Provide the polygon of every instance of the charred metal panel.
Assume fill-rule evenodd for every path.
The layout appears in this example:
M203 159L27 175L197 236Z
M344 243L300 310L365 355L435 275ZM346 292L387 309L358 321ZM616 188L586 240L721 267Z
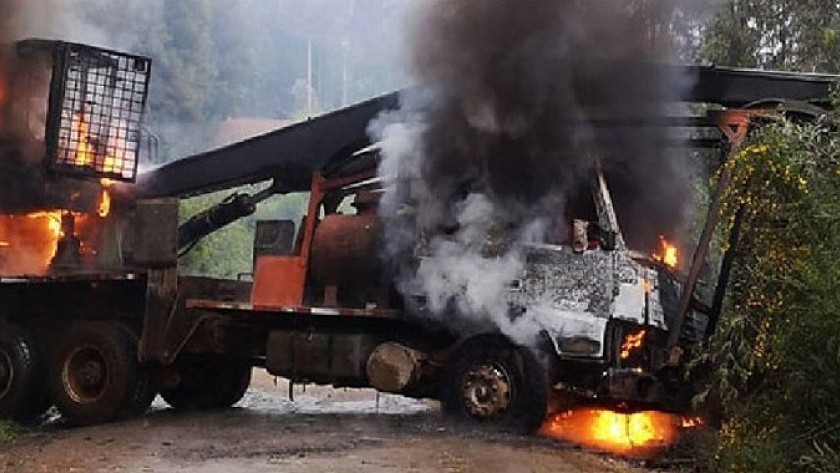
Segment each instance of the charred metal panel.
M170 354L167 345L167 334L170 323L169 319L173 316L177 297L177 267L158 270L149 270L147 275L145 311L142 334L138 350L138 355L141 361L154 361L163 362L168 359Z
M156 199L152 200L141 200L136 203L135 219L134 223L133 258L135 264L142 267L155 268L162 268L173 267L177 265L177 235L179 212L179 207L177 199Z
M830 102L829 98L832 87L840 80L840 76L821 74L795 73L753 70L708 66L688 66L689 70L696 78L686 100L693 102L715 103L730 107L740 107L763 99L778 98L789 100L806 101L826 104Z
M583 233L584 242L575 250L575 245L530 245L526 247L526 257L523 278L509 296L510 304L525 318L530 318L548 334L559 356L578 356L601 357L608 343L607 325L609 320L624 320L639 326L652 326L662 329L666 328L662 307L659 301L656 271L645 267L633 260L623 240L608 188L603 176L599 172L593 183L593 196L600 229L614 236L607 246L600 242L596 249L588 249L585 229Z
M148 272L147 281L146 311L140 349L141 360L158 362L164 364L171 364L189 342L194 350L197 345L206 353L219 352L223 347L218 346L220 341L225 339L226 318L217 314L188 309L185 302L191 298L212 298L218 301L245 302L250 298L251 283L193 277L178 277L175 267L162 270L152 270Z
M254 240L254 260L262 256L292 256L296 232L295 223L291 220L272 220L270 221L257 221Z
M610 316L617 283L614 254L600 249L576 253L569 246L537 245L527 248L524 274L516 288L509 293L509 303L521 313L520 318L533 322L519 325L527 327L540 327L549 337L559 355L599 357L603 353L606 328Z
M512 302L522 307L538 306L547 307L561 311L585 312L597 317L608 318L615 289L615 261L612 253L599 250L588 251L578 254L567 246L534 246L529 249L526 260L526 270L520 289L512 293Z
M366 363L377 342L372 336L359 334L336 334L275 331L270 334L266 354L266 369L273 374L286 377L294 381L304 381L328 383L344 386L366 386Z
M771 98L823 103L828 103L831 88L840 78L834 75L753 70L713 66L691 66L645 63L601 61L603 66L576 71L575 79L583 92L578 96L583 103L596 105L601 99L596 90L591 90L587 94L588 84L599 83L591 78L592 73L604 74L613 71L616 77L622 77L622 84L639 84L640 89L628 95L644 98L648 84L655 83L665 77L682 82L685 91L681 97L674 97L686 102L718 104L729 107L741 107L760 100Z

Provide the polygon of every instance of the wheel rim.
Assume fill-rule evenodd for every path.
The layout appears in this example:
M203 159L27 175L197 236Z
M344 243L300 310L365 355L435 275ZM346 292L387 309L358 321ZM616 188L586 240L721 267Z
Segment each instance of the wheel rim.
M489 419L497 417L505 413L510 408L513 390L513 383L512 378L506 367L497 363L485 362L475 366L466 373L461 389L462 398L467 411L473 416L478 418Z
M0 398L4 398L8 393L12 386L15 376L15 372L11 357L8 352L4 350L0 350Z
M101 351L93 347L80 347L75 350L66 358L62 372L62 380L65 391L73 401L82 404L96 402L104 395L110 380L110 371L105 357Z

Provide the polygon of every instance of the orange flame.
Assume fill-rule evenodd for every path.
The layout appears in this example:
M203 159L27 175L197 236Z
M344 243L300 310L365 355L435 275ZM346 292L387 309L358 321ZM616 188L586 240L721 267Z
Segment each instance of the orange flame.
M678 247L667 240L664 236L660 236L661 252L653 255L654 259L662 262L666 265L673 268L677 266L679 262L678 253Z
M50 212L36 212L25 215L29 220L40 220L46 224L46 229L51 237L56 239L56 240L62 236L61 225L61 212L57 211L52 211Z
M107 189L103 188L100 195L99 205L97 211L97 215L102 218L106 218L110 214L111 204L111 198L110 194Z
M642 330L636 333L626 335L621 347L620 352L620 358L624 360L630 357L631 353L641 347L643 342L646 335L646 330Z
M62 230L62 215L68 212L61 209L35 212L23 216L7 215L0 215L0 248L12 250L3 252L0 262L0 274L17 276L26 275L38 275L47 273L56 254L59 240L64 236ZM75 237L79 238L83 256L93 256L97 254L95 242L98 241L101 226L95 223L93 212L89 215L72 212L75 219ZM77 117L74 127L78 143L75 151L74 162L80 166L94 166L95 152L90 140L89 124L85 114L81 113ZM104 219L110 215L112 208L112 198L109 189L113 182L106 179L100 179L101 188L95 209L95 214ZM117 164L112 157L108 165L116 170ZM69 196L71 201L77 200L79 194Z
M127 127L123 124L112 127L108 143L109 155L105 157L103 164L103 172L110 173L122 173L125 165L128 159L129 152L126 147L127 139Z
M90 141L89 125L84 112L83 112L78 115L78 119L75 126L78 144L76 149L75 164L78 166L88 166L92 165L95 151L92 148Z
M9 248L0 259L0 274L7 275L18 275L41 274L46 272L55 253L58 241L61 236L61 211L42 211L20 216L6 215L0 215L0 247Z
M646 411L626 414L595 408L572 410L550 417L543 425L540 431L541 435L582 445L587 447L609 452L627 455L646 455L671 445L679 439L680 429L684 427L684 419L676 415L655 411Z
M117 164L116 158L112 156L106 156L103 165L103 171L107 173L115 172Z
M704 424L703 420L699 417L687 417L682 419L681 424L681 428L692 428L701 426Z

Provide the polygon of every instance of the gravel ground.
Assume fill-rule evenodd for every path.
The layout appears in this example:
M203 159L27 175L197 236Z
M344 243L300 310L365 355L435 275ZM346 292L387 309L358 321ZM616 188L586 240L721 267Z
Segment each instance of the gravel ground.
M257 371L250 390L237 408L219 412L180 414L168 409L160 399L155 401L152 412L137 420L85 428L66 428L56 419L37 429L23 432L18 439L0 447L0 472L278 472L388 472L606 472L643 472L642 468L622 460L583 451L551 440L493 433L451 424L443 420L436 403L383 394L379 398L373 390L341 390L311 386L295 386L293 403L288 397L288 384Z

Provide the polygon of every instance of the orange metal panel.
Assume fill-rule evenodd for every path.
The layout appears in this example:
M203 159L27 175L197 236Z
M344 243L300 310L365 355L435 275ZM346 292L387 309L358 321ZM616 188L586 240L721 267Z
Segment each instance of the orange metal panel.
M262 256L257 258L252 291L252 303L255 308L268 308L295 305L302 305L306 274L306 268L305 259L301 257L275 256Z

